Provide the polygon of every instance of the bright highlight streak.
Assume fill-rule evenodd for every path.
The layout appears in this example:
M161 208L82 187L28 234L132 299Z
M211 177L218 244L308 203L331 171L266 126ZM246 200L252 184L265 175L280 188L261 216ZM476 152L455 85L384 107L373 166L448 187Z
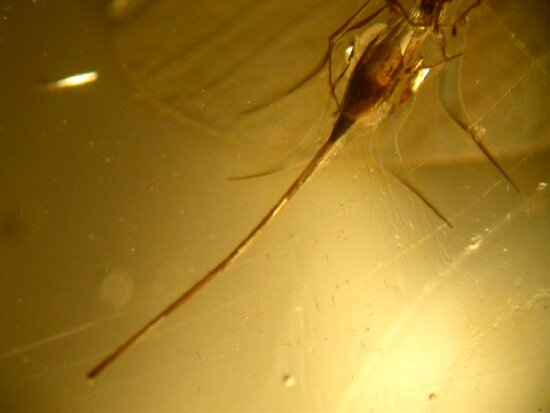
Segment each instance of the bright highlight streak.
M98 77L98 73L94 71L73 75L59 80L47 83L46 87L51 90L56 90L75 87L82 86L89 83L96 81Z
M348 61L350 60L353 54L354 48L354 47L355 46L351 45L347 47L345 51L345 56Z
M412 90L415 94L416 93L420 86L422 84L430 70L429 68L424 68L420 70L419 70L412 82Z

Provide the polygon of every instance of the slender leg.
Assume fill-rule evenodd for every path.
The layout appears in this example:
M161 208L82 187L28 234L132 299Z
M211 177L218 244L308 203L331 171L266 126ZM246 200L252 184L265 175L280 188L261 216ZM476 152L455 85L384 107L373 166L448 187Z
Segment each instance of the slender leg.
M441 73L439 79L439 98L442 105L448 114L469 136L479 149L516 191L520 192L518 187L492 154L486 145L481 139L482 134L479 128L473 127L463 103L460 85L460 59L454 59L447 63ZM465 35L463 32L458 40L462 41L462 49L464 49Z
M454 34L456 31L456 26L459 24L464 24L466 18L470 12L474 9L478 7L483 3L487 1L488 0L477 0L476 2L472 4L457 17L452 23L441 25L439 25L439 27L450 28L452 28Z
M451 29L451 33L453 37L457 37L458 30L458 26L464 26L466 23L466 19L469 13L480 5L487 0L478 0L471 5L458 16L452 23L446 24L441 24L437 21L437 28L436 33L441 34L441 41L440 46L442 54L445 60L450 60L453 56L449 57L446 52L447 38L445 32L438 30L441 28ZM454 56L458 56L462 54L458 54Z
M465 54L463 53L465 52L461 52L451 56L444 56L444 58L440 61L434 64L428 65L422 65L418 66L418 69L432 69L436 67L440 66L450 61L460 57Z
M453 229L452 223L435 207L435 205L430 202L411 182L406 176L401 176L397 174L393 174L391 175L400 181L400 182L412 192L433 212L448 226Z
M460 60L455 58L462 56L463 52L449 57L447 56L446 49L447 40L445 35L442 31L441 49L444 60L436 65L448 63L443 70L439 79L439 94L440 100L444 108L449 115L470 137L476 145L486 157L500 172L517 192L521 192L518 187L497 161L488 148L481 139L481 133L479 128L473 127L464 107L462 97L460 86ZM454 37L459 37L459 41L462 42L461 48L463 51L465 44L465 33L458 34L457 27L459 24L463 26L469 13L487 0L477 0L459 15L452 23L445 25L441 25L438 27L451 28Z
M441 35L440 48L443 59L442 63L444 63L457 57L463 56L464 52L461 52L451 56L448 56L447 53L446 49L447 45L447 37L444 31L439 32ZM457 37L457 33L453 26L453 37Z

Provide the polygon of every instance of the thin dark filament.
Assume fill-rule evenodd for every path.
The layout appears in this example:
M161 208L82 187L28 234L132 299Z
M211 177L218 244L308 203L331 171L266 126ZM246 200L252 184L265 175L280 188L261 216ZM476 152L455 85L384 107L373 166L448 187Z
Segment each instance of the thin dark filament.
M414 186L412 184L408 179L402 177L397 174L391 174L396 178L417 197L436 215L451 228L453 228L453 226L449 219L445 217L445 215L438 210L433 203L432 203Z
M471 128L467 128L467 130L477 146L482 152L506 179L518 193L522 193L519 188L508 174L491 153L487 147L484 142L479 139L475 132L472 131Z
M319 150L297 178L271 209L250 232L228 255L178 298L148 322L133 335L110 354L87 374L88 378L94 378L117 359L139 339L164 318L168 316L194 296L216 276L229 266L249 245L260 233L284 208L308 180L327 157L339 137L351 126L352 122L344 118L339 118L336 122L329 138Z
M439 24L439 27L448 28L454 28L459 24L464 22L470 12L474 9L478 7L483 3L484 3L489 0L477 0L476 2L472 4L457 17L452 23L448 24Z

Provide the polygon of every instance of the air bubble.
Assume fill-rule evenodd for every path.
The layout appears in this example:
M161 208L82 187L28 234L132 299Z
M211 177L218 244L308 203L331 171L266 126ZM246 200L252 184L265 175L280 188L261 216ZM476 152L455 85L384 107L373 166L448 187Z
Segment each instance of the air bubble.
M130 301L134 293L134 284L132 278L125 271L119 270L113 270L104 279L100 287L100 296L102 301L109 304L116 309L120 309L126 306Z
M482 236L480 235L476 235L470 239L470 245L468 246L468 250L470 251L474 251L478 249L481 244L482 240Z
M286 387L292 387L294 386L296 381L294 377L291 375L287 374L282 377L283 382Z

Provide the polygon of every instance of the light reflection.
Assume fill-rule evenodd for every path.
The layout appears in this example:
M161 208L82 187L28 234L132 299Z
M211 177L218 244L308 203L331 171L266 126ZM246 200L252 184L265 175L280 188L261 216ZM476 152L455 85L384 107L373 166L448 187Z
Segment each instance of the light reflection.
M421 84L422 84L426 77L429 72L429 68L424 68L420 70L419 70L412 82L412 90L415 94L419 88Z
M95 71L86 72L74 75L61 79L47 83L46 86L48 90L57 90L76 87L82 86L93 82L98 79L98 73Z
M349 45L346 49L345 51L345 55L346 61L348 61L349 62L353 56L354 48L354 46L353 45Z

